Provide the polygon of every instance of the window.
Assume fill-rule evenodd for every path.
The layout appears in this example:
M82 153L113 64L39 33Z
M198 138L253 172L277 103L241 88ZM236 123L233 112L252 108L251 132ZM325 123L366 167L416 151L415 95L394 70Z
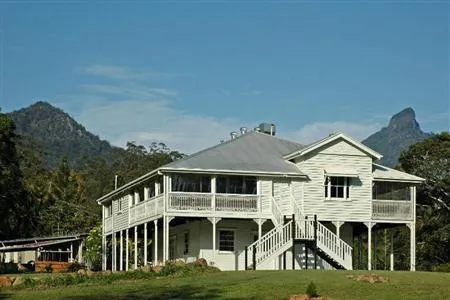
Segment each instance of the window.
M234 231L230 230L220 230L219 233L219 251L234 251Z
M189 232L185 232L184 235L184 249L183 254L185 254L185 255L189 253Z
M218 176L216 180L216 189L217 193L241 194L257 194L257 178L249 176Z
M347 177L337 177L327 176L325 179L324 189L325 191L325 197L326 199L335 198L348 199L350 196L350 184L351 178Z
M411 200L411 192L410 187L407 183L385 182L375 182L373 185L373 199L380 200L400 200L407 201Z
M189 192L210 193L211 191L211 177L206 175L178 174L174 174L172 177L172 191L179 192Z

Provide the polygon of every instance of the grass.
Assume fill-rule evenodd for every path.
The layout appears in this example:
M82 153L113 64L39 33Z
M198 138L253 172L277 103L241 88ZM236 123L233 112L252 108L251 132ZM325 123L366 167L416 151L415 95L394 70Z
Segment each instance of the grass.
M142 279L124 279L107 282L92 281L70 286L25 288L19 290L12 288L0 290L0 299L107 299L111 300L132 298L139 299L289 299L290 295L297 294L305 294L306 287L312 281L316 284L318 294L333 299L450 299L450 273L414 272L389 272L377 271L368 273L367 271L335 271L300 270L296 271L259 271L207 273L177 277L154 277ZM346 276L357 274L376 274L389 278L389 283L371 283L352 280Z

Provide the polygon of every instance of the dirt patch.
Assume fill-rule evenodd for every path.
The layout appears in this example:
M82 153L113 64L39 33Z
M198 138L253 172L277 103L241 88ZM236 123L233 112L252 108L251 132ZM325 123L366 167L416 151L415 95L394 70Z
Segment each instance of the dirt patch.
M371 275L364 274L362 275L348 275L347 278L352 279L356 281L363 281L371 283L387 283L389 278L378 275L370 274Z
M291 295L289 299L290 300L328 300L329 298L322 296L314 297L310 297L307 295Z

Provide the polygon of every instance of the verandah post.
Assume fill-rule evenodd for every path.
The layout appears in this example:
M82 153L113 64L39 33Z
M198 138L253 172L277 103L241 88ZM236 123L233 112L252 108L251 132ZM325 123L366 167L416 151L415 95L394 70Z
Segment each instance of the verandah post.
M256 270L256 245L253 245L252 257L253 269L254 270Z
M317 215L314 215L314 269L317 269L317 226L318 228L317 219Z
M247 270L248 266L248 246L245 246L245 269L243 270Z
M292 214L292 233L291 231L292 239L292 270L296 269L295 268L295 229L296 227L295 214Z

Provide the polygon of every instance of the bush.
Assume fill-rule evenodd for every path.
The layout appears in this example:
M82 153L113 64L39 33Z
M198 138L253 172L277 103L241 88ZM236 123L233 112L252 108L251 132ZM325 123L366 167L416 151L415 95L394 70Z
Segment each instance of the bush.
M438 272L450 272L450 263L443 263L445 264L441 264L434 267L433 271Z
M76 272L81 269L84 269L84 265L81 264L77 262L74 262L70 264L67 269L68 272Z
M316 287L314 283L312 282L311 281L307 287L306 292L306 293L308 297L317 297L318 295Z
M51 273L53 272L53 268L51 264L47 264L49 265L46 265L44 269L46 273Z

